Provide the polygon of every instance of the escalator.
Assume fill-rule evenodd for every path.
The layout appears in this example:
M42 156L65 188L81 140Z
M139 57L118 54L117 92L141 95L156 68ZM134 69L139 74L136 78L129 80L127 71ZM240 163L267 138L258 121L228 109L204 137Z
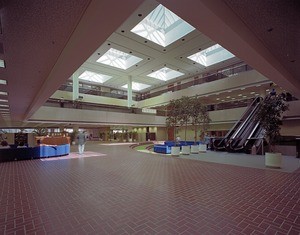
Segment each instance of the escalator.
M258 122L256 120L256 114L260 106L259 99L258 101L255 105L246 119L241 125L239 129L235 132L227 143L226 146L226 150L230 152L244 152L245 143L250 139L253 138L256 133L259 132L260 126Z
M216 139L214 140L213 145L214 149L222 151L236 151L233 149L241 147L245 141L249 136L244 136L243 134L245 131L249 133L251 130L251 126L252 128L255 126L254 119L255 113L257 110L259 106L259 102L261 99L260 97L256 97L246 110L242 116L228 132L224 138Z
M251 137L246 140L244 144L244 152L249 154L252 153L253 147L255 148L255 153L252 154L264 154L264 146L266 146L266 144L264 138L264 129L257 123L258 127L253 130L253 133L251 133Z

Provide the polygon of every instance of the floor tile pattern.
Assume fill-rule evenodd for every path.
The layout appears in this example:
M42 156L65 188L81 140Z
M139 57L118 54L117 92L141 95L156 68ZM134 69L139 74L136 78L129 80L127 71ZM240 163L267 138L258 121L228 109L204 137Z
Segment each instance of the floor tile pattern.
M97 156L84 158L64 159L57 161L51 161L31 160L0 163L0 234L186 234L286 234L293 235L300 234L300 170L290 173L197 161L197 160L175 158L137 152L126 146L91 146L90 151L101 153L101 157Z

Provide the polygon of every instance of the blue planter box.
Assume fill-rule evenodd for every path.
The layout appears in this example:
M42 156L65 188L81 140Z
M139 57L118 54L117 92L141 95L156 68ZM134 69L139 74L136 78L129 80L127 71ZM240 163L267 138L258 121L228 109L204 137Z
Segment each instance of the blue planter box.
M171 147L166 145L154 145L154 152L159 153L170 154L171 152Z
M37 159L47 157L53 157L67 155L70 153L70 145L68 144L63 144L65 145L51 146L38 146L34 147L18 148L13 148L15 147L10 148L0 149L0 162L18 160L22 160Z

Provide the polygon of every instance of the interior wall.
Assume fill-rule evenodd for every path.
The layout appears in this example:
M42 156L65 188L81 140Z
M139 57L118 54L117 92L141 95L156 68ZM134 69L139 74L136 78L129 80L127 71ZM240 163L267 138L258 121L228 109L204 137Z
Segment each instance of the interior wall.
M159 127L157 128L156 139L158 141L162 141L167 140L167 131L165 127Z
M289 121L284 121L280 131L281 135L286 136L300 136L300 120L287 120Z

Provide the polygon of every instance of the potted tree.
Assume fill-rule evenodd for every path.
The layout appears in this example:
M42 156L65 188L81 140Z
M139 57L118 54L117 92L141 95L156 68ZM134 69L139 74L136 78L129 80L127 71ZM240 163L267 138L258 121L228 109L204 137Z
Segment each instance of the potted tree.
M199 152L206 152L207 150L207 144L208 144L205 139L205 134L207 131L209 127L209 124L211 120L208 113L207 108L206 106L202 106L200 110L200 119L201 121L199 126L200 128L200 139L201 143L199 145Z
M209 126L210 119L208 114L207 107L202 105L201 101L199 97L195 97L191 99L190 106L191 123L193 127L194 131L194 145L191 146L191 152L194 153L202 152L206 152L207 148L206 147L206 143L200 143L198 146L197 143L198 131L200 128L200 133L199 138L200 136L200 141L204 141L205 132L206 132Z
M282 123L282 114L288 110L288 105L285 101L285 97L283 94L277 95L279 94L271 94L262 99L258 110L256 114L256 121L258 121L264 130L264 137L268 145L268 152L265 153L265 166L273 168L282 168L282 157L281 153L276 152L275 146L280 136L280 131Z
M189 155L191 150L191 146L186 144L187 138L186 140L187 131L187 127L189 123L191 115L190 109L191 107L191 98L187 97L188 96L184 96L180 99L179 100L179 120L180 126L183 126L184 128L184 136L185 144L181 146L181 148L182 154Z
M176 129L179 124L180 118L179 114L180 110L180 101L178 100L171 100L167 107L167 114L166 123L167 127L172 128L173 128L174 137L173 135L174 141L174 146L171 147L171 155L174 156L179 156L180 154L180 146L178 146L178 144L176 140Z

